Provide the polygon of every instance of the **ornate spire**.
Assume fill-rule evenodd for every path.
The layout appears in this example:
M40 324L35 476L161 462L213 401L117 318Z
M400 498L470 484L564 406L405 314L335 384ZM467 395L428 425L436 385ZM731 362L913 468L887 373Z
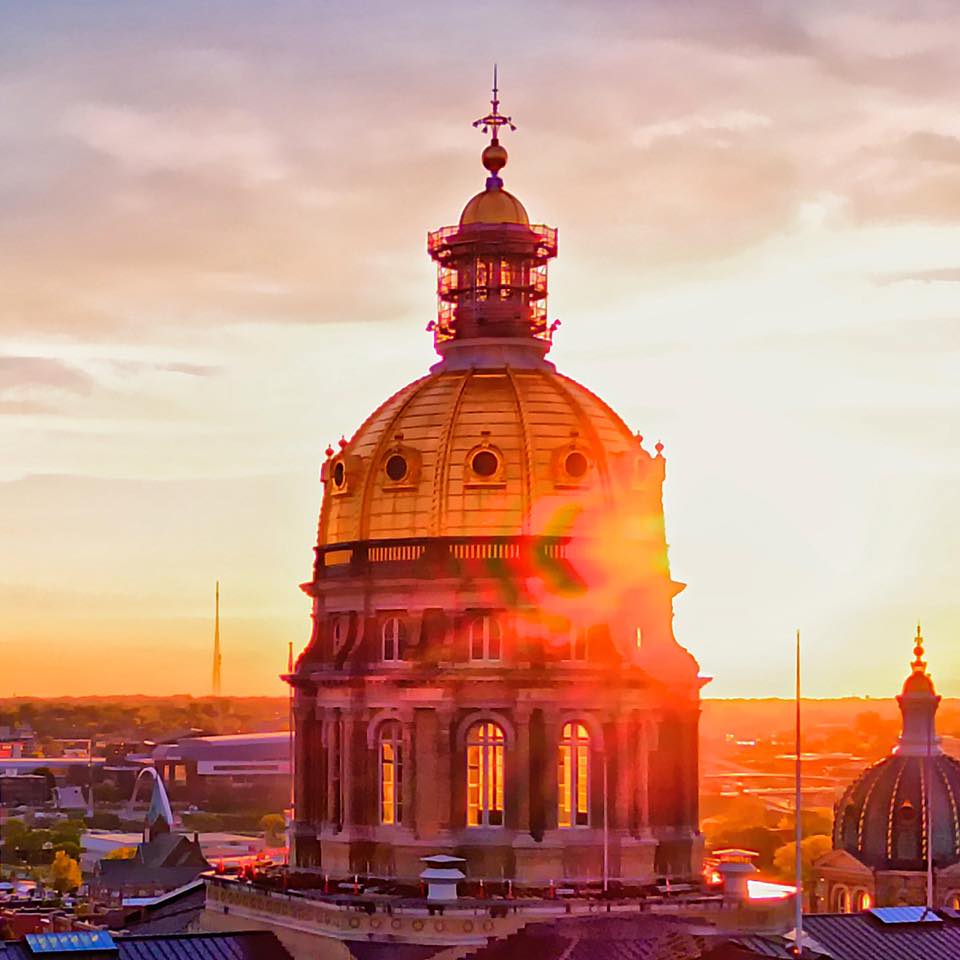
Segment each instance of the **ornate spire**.
M921 627L918 622L915 640L914 652L915 658L911 665L914 672L926 673L926 663L922 658L924 654L923 637L921 633Z
M936 693L932 679L926 671L927 664L924 658L924 640L918 623L913 649L914 659L911 664L911 673L904 683L901 695L897 698L903 720L902 730L897 752L906 755L924 755L941 752L935 729L935 718L940 699Z
M507 150L499 143L499 129L505 125L515 132L516 128L511 118L500 113L500 107L496 65L494 65L491 112L473 122L473 127L481 129L483 133L492 135L490 143L483 151L482 164L491 173L486 182L487 190L502 187L503 182L498 173L505 166L508 158Z

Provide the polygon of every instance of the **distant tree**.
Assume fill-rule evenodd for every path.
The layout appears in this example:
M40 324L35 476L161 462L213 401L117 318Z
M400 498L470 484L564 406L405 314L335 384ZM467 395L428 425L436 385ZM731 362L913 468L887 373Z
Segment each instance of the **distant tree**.
M45 787L45 800L50 800L53 795L53 791L56 786L56 779L54 774L49 767L42 766L37 768L33 771L35 775L44 777L46 782Z
M186 829L201 832L218 832L223 831L225 827L224 820L216 814L212 814L204 812L183 813L183 824Z
M105 855L104 859L109 860L126 860L133 859L137 853L137 848L133 846L123 846L114 849Z
M66 854L63 850L58 850L55 855L50 869L50 873L53 886L60 893L76 890L82 882L82 875L78 861Z
M81 819L66 819L53 825L51 829L51 839L54 844L64 841L79 843L82 835L87 829L85 821Z
M9 818L0 825L0 835L4 842L18 842L29 831L24 821L18 818Z
M828 835L832 834L833 824L833 811L827 807L816 807L801 811L801 818L803 835L807 836L821 834ZM795 831L795 817L792 812L781 817L778 823L778 829L785 831Z
M781 833L776 830L762 826L749 826L732 829L726 826L718 832L704 831L708 851L733 848L750 850L757 853L757 866L762 870L772 870L774 853L782 846L783 840Z
M260 827L263 832L266 845L273 847L281 846L285 841L286 822L284 816L274 813L263 815L260 821Z
M804 838L801 842L801 861L803 882L805 889L810 890L816 875L812 865L832 849L832 841L830 837L825 835L815 835ZM795 877L796 865L796 842L791 842L779 848L774 855L774 866L782 879L791 883Z
M105 781L101 783L95 784L93 788L95 800L101 803L115 803L125 798L115 783L111 781Z
M110 812L97 811L90 820L90 826L93 829L108 830L115 830L120 826L121 820L118 814Z
M82 850L81 845L70 840L53 841L53 848L55 852L62 851L72 858L78 859Z

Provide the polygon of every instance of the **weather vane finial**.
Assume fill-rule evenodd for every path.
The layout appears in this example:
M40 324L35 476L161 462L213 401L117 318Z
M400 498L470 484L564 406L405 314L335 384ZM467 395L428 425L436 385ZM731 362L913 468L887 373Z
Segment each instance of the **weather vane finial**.
M499 104L500 106L497 76L497 67L495 63L494 68L491 107L491 112L485 116L473 122L473 127L481 129L484 134L491 133L491 144L499 144L498 131L501 126L508 126L512 131L516 129L511 117L504 116L500 113Z
M920 624L918 622L916 635L914 639L915 644L914 649L915 660L911 664L913 670L917 672L925 672L926 664L923 660L924 650L924 641L921 632Z

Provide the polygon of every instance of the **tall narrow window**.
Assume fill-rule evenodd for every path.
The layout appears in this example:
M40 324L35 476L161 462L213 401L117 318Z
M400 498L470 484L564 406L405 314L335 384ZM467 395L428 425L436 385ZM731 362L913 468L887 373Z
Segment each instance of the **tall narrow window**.
M587 660L587 632L586 628L578 627L571 625L569 633L564 639L564 653L563 660L571 662L583 662Z
M469 629L470 657L472 661L499 661L501 657L501 634L499 622L495 617L487 615L478 617L471 621Z
M468 732L467 745L467 825L472 827L487 826L502 826L504 821L504 732L495 722L483 721L472 726Z
M381 726L379 739L380 793L380 823L387 825L402 823L402 731L398 721L388 721Z
M406 629L402 620L398 617L390 617L384 623L382 629L382 660L387 662L403 661L406 636Z
M579 723L567 723L563 726L558 761L558 825L562 828L589 826L590 738L585 726Z

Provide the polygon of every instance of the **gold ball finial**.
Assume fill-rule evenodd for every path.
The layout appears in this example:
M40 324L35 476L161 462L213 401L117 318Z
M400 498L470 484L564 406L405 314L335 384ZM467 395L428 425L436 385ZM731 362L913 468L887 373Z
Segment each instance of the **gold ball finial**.
M505 148L497 141L486 146L482 154L482 165L495 177L499 172L507 163L508 154Z

